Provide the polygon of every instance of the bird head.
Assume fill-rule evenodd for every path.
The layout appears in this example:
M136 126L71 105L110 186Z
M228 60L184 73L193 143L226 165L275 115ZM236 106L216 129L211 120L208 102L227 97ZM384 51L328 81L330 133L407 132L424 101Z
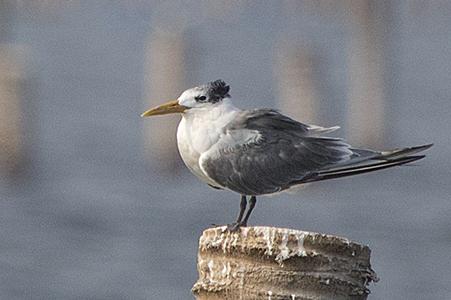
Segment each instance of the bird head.
M191 88L183 92L177 100L173 100L146 111L141 116L143 117L168 114L173 113L182 113L189 109L198 108L206 108L219 102L226 98L231 97L228 93L230 88L223 80L217 80L200 86Z

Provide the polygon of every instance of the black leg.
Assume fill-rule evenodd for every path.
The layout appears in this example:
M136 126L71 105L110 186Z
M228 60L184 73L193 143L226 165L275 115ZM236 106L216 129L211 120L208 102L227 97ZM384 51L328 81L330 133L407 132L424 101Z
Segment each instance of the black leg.
M237 218L236 223L240 223L242 220L244 213L246 209L247 203L247 199L245 195L241 195L240 210L239 214Z
M241 226L247 226L247 222L256 204L256 197L252 195L249 201L249 207L247 212L245 216L240 225Z
M230 231L235 231L240 227L244 213L246 209L247 203L247 199L245 195L241 195L240 210L236 222L232 223L227 226Z

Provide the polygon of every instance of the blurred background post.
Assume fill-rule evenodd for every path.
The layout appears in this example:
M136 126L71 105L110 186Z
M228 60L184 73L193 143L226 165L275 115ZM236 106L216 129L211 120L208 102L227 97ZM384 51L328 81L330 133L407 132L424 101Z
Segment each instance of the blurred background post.
M385 59L384 50L384 34L391 29L387 23L387 14L391 1L384 1L359 0L357 1L344 1L350 14L350 21L352 25L350 31L350 42L348 47L349 71L349 93L347 117L347 128L350 142L356 145L379 149L385 145L385 103L386 99L384 88Z
M0 137L0 168L4 173L4 177L10 175L17 169L24 159L23 146L23 135L21 103L21 89L24 83L23 63L19 54L22 52L19 46L10 44L0 43Z
M179 95L180 91L184 89L185 65L184 66L185 49L184 40L181 32L170 32L156 29L150 35L147 45L145 67L145 89L146 109L177 98ZM175 172L180 169L181 165L176 146L175 129L181 116L175 115L163 117L144 124L144 143L147 157L152 165L162 171L168 171Z
M315 88L312 75L314 63L311 56L305 48L294 45L288 40L283 40L277 50L277 56L275 60L275 73L277 80L277 95L278 105L281 111L288 112L290 116L298 120L304 120L305 123L318 124L319 99L315 93Z
M8 177L14 174L22 163L24 159L23 139L22 108L21 98L24 85L25 72L24 63L25 48L13 43L13 31L12 29L16 14L15 8L13 4L3 0L0 4L0 108L0 177L4 176Z

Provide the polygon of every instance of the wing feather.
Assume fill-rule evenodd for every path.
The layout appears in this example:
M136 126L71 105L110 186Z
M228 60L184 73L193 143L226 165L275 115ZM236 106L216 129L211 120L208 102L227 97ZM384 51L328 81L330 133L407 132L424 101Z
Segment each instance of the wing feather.
M293 183L308 177L319 170L329 167L341 162L351 159L354 154L349 145L338 138L320 137L316 134L320 132L326 132L332 130L300 123L273 110L255 110L251 111L245 111L231 124L226 128L224 137L207 152L200 157L200 166L207 175L220 185L242 194L255 195L273 193L290 187ZM258 138L244 138L239 142L231 137L235 136L246 137L245 131L253 132Z

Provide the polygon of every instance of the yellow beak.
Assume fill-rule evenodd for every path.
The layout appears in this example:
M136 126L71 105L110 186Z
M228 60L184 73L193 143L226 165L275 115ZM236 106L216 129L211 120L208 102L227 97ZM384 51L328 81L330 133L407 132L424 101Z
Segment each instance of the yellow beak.
M175 113L181 113L185 111L185 110L189 108L178 104L178 100L174 100L161 105L146 111L142 114L141 113L141 117L147 117L151 116L168 114Z

